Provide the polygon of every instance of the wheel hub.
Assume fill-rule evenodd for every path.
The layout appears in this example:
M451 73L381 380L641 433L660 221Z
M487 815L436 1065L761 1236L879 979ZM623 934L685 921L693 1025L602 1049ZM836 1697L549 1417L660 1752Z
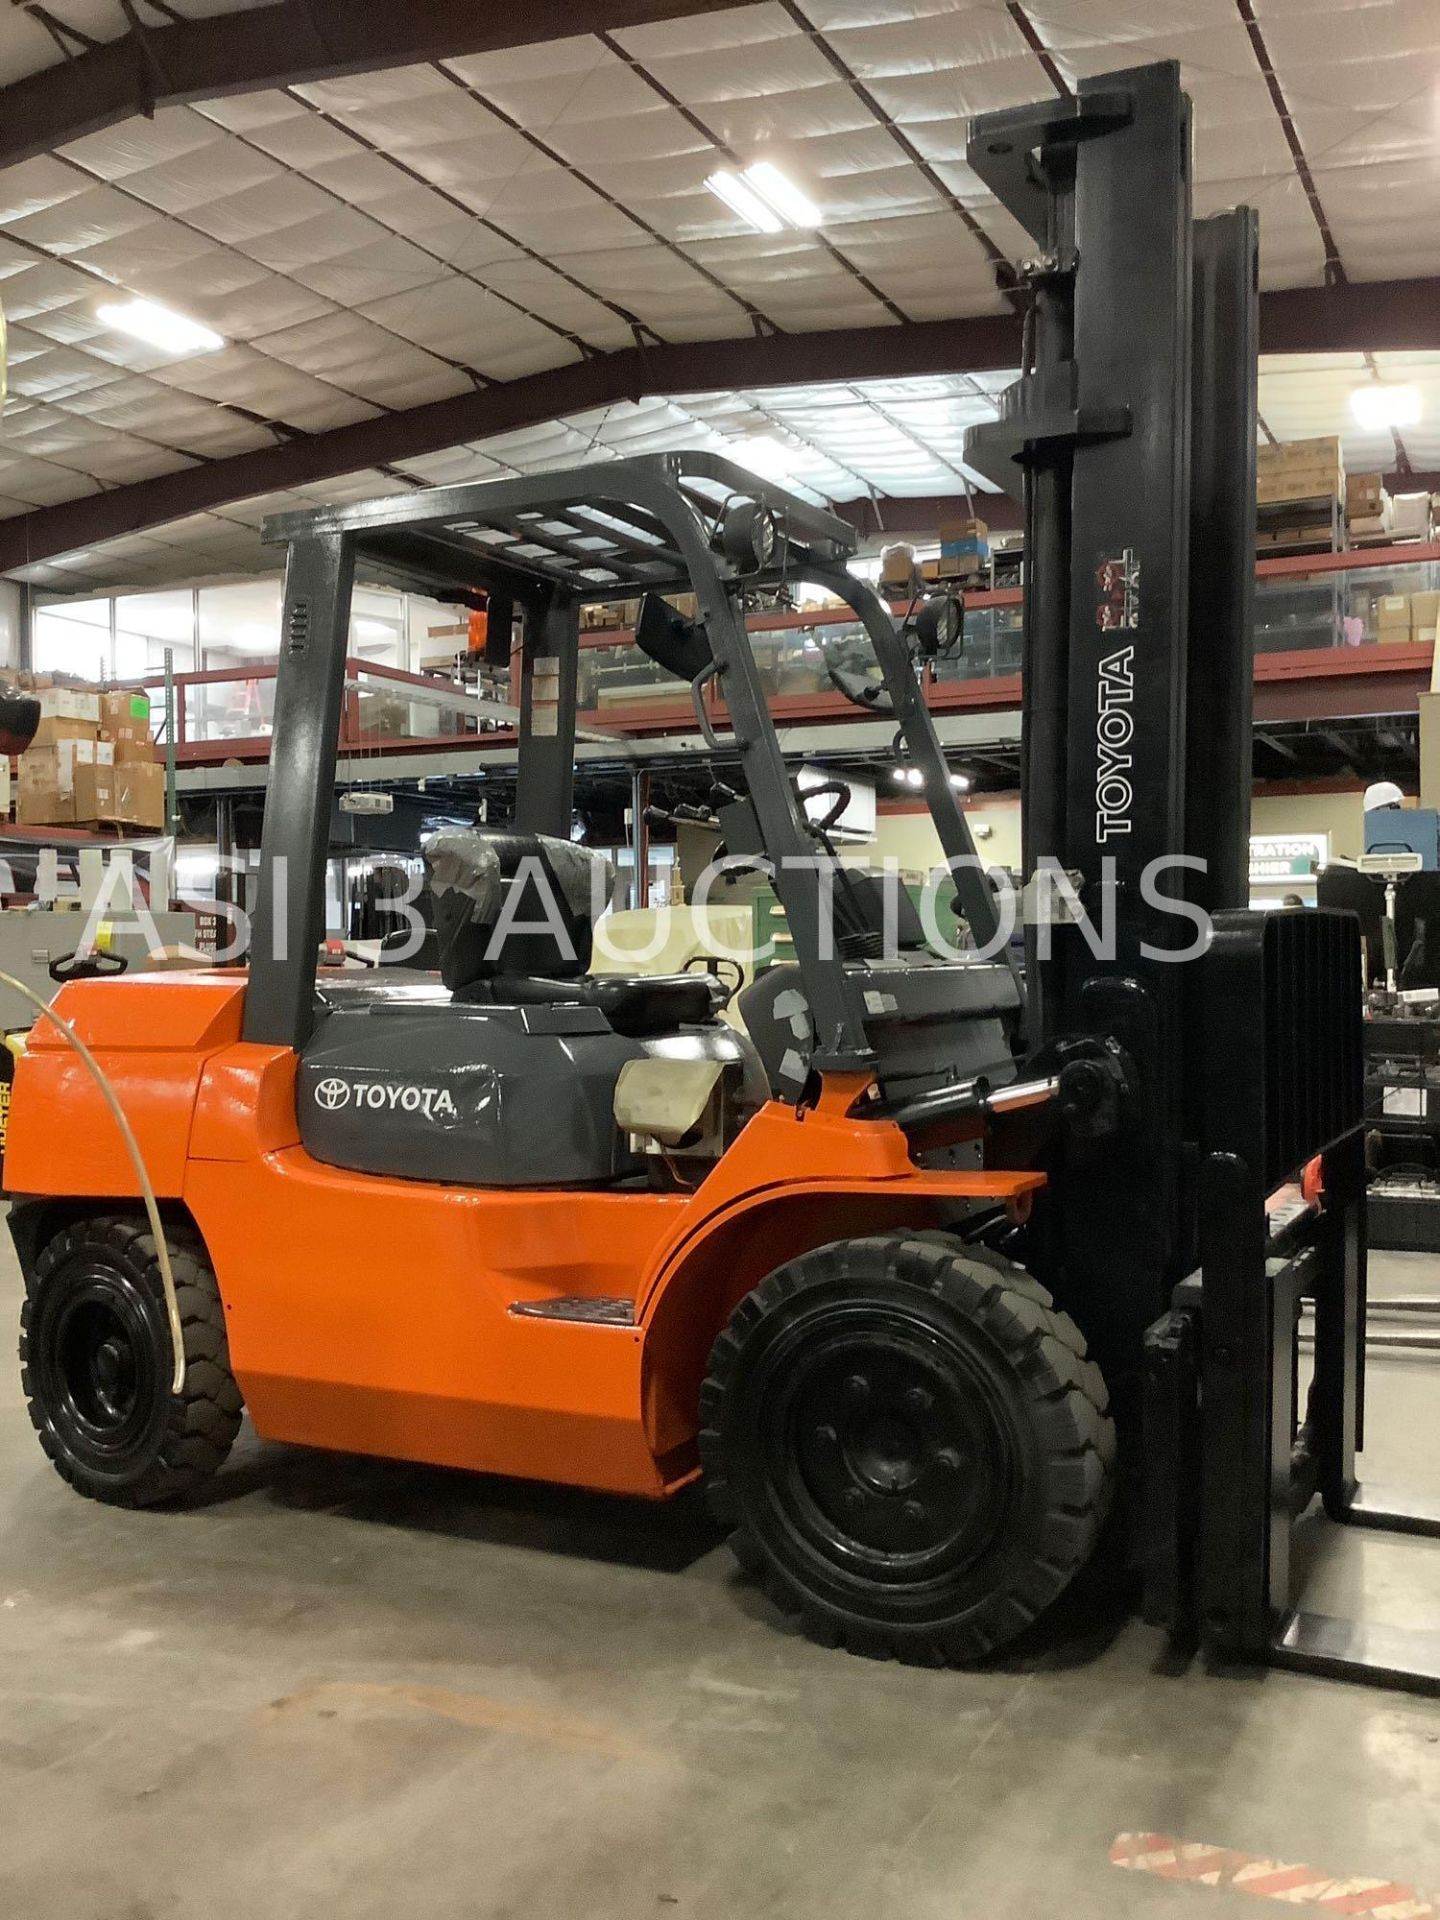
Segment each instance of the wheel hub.
M55 1352L59 1383L72 1418L99 1440L117 1438L135 1417L141 1372L133 1331L111 1301L93 1296L76 1299L59 1328Z
M834 1352L808 1369L792 1403L796 1478L820 1532L829 1534L835 1547L863 1558L964 1559L990 1539L1003 1507L1007 1470L991 1422L936 1356L895 1347Z
M920 1478L925 1466L926 1447L923 1436L904 1419L887 1410L860 1422L846 1449L848 1462L857 1479L868 1484L879 1494L896 1494L906 1491Z

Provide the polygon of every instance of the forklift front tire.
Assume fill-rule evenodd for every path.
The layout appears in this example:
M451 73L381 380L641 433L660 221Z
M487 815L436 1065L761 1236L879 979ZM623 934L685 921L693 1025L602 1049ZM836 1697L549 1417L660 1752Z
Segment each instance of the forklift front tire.
M89 1217L69 1224L41 1247L27 1281L21 1321L20 1356L26 1405L45 1452L66 1482L86 1496L125 1508L147 1506L191 1495L219 1470L241 1425L242 1399L230 1369L222 1303L203 1245L189 1228L170 1228L168 1238L185 1339L186 1381L182 1395L173 1395L171 1338L155 1243L142 1221L121 1215Z
M935 1236L894 1235L837 1242L815 1249L776 1270L740 1303L716 1342L701 1400L700 1450L711 1504L745 1569L758 1574L771 1598L823 1644L928 1665L969 1665L1009 1643L1056 1599L1091 1555L1110 1504L1116 1445L1105 1385L1077 1328L1032 1278L994 1253Z

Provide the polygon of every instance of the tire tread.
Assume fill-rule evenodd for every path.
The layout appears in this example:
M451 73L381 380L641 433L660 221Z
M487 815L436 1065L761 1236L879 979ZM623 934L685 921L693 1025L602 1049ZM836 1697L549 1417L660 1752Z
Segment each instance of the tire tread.
M1078 1327L1037 1280L989 1248L966 1245L951 1235L884 1235L827 1244L776 1269L739 1303L715 1341L700 1398L699 1447L710 1511L729 1534L740 1567L757 1577L770 1601L819 1643L863 1655L931 1666L972 1665L1027 1629L1057 1599L1092 1554L1111 1505L1116 1446L1107 1388ZM926 1290L978 1325L1006 1356L1025 1387L1034 1425L1046 1450L1046 1502L1036 1550L1014 1578L961 1623L893 1627L843 1615L829 1603L820 1604L771 1555L740 1509L727 1467L722 1426L727 1388L742 1360L746 1339L763 1318L809 1286L835 1280L858 1258L867 1275Z
M217 1473L230 1452L242 1421L243 1401L230 1368L223 1305L207 1253L197 1233L187 1225L167 1226L166 1236L179 1306L186 1361L184 1392L169 1396L168 1418L155 1455L129 1483L105 1482L77 1467L58 1444L37 1395L29 1355L36 1303L46 1284L81 1247L99 1247L144 1269L145 1286L164 1304L156 1244L147 1224L127 1215L107 1214L70 1222L41 1247L27 1282L21 1317L20 1352L22 1386L28 1411L43 1449L62 1478L80 1494L119 1507L140 1508L183 1499L197 1491ZM173 1358L167 1342L161 1363L167 1371Z

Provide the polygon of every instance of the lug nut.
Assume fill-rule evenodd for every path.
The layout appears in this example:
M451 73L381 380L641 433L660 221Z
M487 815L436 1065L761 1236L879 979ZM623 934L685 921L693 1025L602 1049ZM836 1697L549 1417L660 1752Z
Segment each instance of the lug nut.
M946 1447L938 1450L934 1456L934 1463L947 1474L956 1476L961 1470L961 1457L954 1447Z
M902 1404L906 1411L917 1416L922 1416L931 1412L934 1406L934 1396L923 1387L915 1386L906 1390L902 1397Z
M816 1444L829 1448L838 1444L838 1436L836 1428L832 1425L822 1424L815 1429L813 1437Z
M925 1508L919 1501L911 1499L904 1502L902 1512L904 1519L912 1526L923 1524L927 1517Z
M847 1401L854 1403L868 1399L871 1391L868 1378L862 1374L855 1374L848 1377L844 1383L842 1391Z
M865 1496L859 1488L852 1487L845 1489L841 1497L841 1504L845 1511L853 1515L858 1514L863 1511L865 1504Z

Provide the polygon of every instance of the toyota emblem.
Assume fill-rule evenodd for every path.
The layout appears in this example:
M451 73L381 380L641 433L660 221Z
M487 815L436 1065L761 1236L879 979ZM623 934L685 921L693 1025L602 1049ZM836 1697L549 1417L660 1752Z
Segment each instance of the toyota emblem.
M334 1076L320 1082L316 1087L314 1097L317 1105L326 1111L333 1112L344 1108L350 1103L352 1089L348 1083Z

